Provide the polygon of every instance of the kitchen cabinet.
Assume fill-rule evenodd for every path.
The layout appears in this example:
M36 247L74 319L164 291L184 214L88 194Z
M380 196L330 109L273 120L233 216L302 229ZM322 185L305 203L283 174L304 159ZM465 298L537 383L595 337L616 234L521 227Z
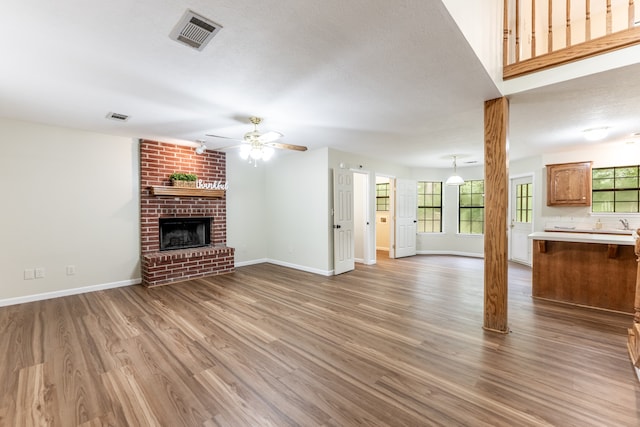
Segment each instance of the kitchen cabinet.
M559 232L535 232L528 236L533 242L532 297L572 304L633 314L638 264L634 250L635 239L630 235L614 235Z
M547 206L591 206L592 179L591 176L592 162L577 162L575 163L552 164L546 166L547 172Z

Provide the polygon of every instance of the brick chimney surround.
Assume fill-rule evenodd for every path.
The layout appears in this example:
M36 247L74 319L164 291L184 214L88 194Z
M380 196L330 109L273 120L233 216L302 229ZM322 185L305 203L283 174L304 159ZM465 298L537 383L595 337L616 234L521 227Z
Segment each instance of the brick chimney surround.
M220 191L221 196L213 198L196 195L163 195L157 190L154 195L153 187L171 187L169 176L174 172L194 173L205 183L226 182L226 154L221 152L206 151L201 155L196 154L194 148L167 143L140 139L140 200L142 284L148 287L164 285L200 277L229 273L234 271L234 248L226 247L226 192ZM202 247L183 249L160 251L159 218L194 218L196 217L211 217L210 245Z

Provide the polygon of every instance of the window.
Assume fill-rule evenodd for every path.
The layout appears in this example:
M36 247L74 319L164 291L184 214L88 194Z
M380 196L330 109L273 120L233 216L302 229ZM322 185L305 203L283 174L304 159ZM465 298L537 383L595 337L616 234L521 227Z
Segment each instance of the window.
M601 168L594 168L592 172L592 212L597 213L640 213L640 166L636 166Z
M377 183L376 186L376 211L389 211L390 198L389 193L390 187L389 189L390 183Z
M484 180L470 180L459 186L459 233L468 234L483 234L484 230Z
M533 210L532 201L533 196L532 193L532 183L525 184L516 184L516 222L525 223L532 223L532 214Z
M442 231L442 223L441 219L442 209L442 182L433 182L419 181L417 188L418 192L417 211L417 218L418 222L417 232L422 233L433 233Z

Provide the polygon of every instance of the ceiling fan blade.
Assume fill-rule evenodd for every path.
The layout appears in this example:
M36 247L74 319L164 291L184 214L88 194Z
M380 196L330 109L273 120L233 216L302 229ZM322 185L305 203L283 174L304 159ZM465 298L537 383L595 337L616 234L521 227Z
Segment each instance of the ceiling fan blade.
M232 140L240 142L244 141L243 140L236 138L229 137L217 135L211 134L206 134L207 137L212 137L226 139Z
M262 134L258 137L258 141L262 143L269 143L277 140L282 137L284 135L280 133L275 131L270 131L263 134Z
M308 147L304 146L297 145L282 143L271 142L264 144L271 146L275 148L292 150L299 151L306 151Z
M227 149L239 147L245 144L241 143L239 144L229 145L212 149L212 151L219 151Z

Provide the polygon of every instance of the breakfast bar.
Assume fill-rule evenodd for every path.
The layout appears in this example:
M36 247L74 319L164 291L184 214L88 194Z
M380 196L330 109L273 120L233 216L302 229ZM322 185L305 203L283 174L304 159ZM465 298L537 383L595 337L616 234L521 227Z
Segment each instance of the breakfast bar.
M528 236L533 242L533 262L532 297L632 314L634 310L634 302L636 285L637 263L634 251L635 240L631 234L615 234L546 231L533 233Z

